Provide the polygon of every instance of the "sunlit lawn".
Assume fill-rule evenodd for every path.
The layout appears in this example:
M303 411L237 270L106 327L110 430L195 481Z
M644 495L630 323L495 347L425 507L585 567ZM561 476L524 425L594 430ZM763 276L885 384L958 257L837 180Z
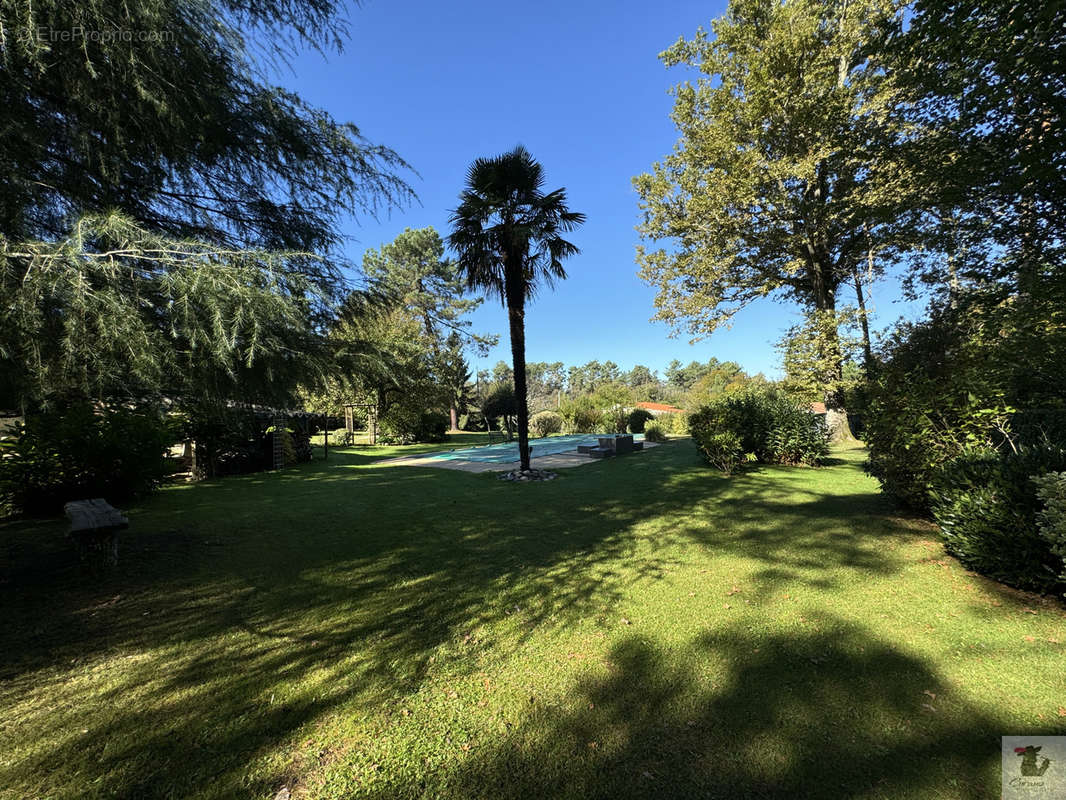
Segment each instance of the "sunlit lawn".
M897 515L861 470L862 451L847 451L828 469L766 468L725 479L704 467L686 439L642 453L572 470L550 484L510 484L490 476L373 463L402 449L332 451L329 463L169 489L133 510L117 574L98 576L80 569L58 522L1 526L0 798L271 798L285 786L294 797L603 798L981 798L998 797L1001 734L1066 732L1066 614L1061 604L1011 592L967 573L943 553L929 525Z

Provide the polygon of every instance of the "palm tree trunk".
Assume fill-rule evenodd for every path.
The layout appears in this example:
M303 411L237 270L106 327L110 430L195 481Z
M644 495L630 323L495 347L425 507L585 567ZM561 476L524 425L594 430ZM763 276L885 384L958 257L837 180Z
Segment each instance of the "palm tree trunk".
M509 304L508 309L513 368L515 398L521 470L530 470L530 457L528 441L528 414L524 331L524 308L516 304Z

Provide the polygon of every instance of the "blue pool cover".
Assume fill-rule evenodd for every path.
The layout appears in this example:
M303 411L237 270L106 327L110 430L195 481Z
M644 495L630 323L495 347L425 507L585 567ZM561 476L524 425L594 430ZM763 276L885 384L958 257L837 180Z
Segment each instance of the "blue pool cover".
M429 458L436 460L458 460L494 463L507 463L519 461L519 451L517 441L497 444L457 449L433 454ZM538 456L551 455L575 450L580 445L597 445L599 437L613 436L613 434L572 434L574 435L555 436L530 440L531 458L534 462ZM634 441L643 441L644 434L633 434Z

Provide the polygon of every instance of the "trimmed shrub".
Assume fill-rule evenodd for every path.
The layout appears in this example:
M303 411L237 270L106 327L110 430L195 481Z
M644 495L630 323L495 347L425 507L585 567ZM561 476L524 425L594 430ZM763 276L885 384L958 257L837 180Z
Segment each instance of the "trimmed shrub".
M660 443L666 441L667 437L662 427L658 421L647 423L644 432L645 440L654 443Z
M5 442L0 463L0 490L8 506L7 513L46 514L60 513L65 502L102 496L112 502L119 502L149 493L161 483L168 473L166 450L179 437L157 409L119 407L97 410L87 403L71 403L50 411L29 415Z
M1062 570L1059 576L1060 584L1066 584L1066 472L1054 472L1033 478L1038 497L1043 504L1043 509L1037 514L1037 522L1041 535L1050 546L1052 553L1060 559Z
M1005 454L987 448L968 450L941 467L931 484L930 493L933 516L941 528L947 549L969 568L1007 584L1025 589L1044 592L1062 585L1062 559L1054 552L1052 543L1039 531L1038 518L1043 509L1034 479L1053 471L1066 470L1066 451L1055 447L1032 447Z
M543 438L562 431L563 423L563 419L561 415L552 411L542 411L532 416L530 420L530 428L532 433L539 438Z
M628 417L628 428L631 433L643 433L648 422L655 419L655 416L645 409L637 408L632 411Z

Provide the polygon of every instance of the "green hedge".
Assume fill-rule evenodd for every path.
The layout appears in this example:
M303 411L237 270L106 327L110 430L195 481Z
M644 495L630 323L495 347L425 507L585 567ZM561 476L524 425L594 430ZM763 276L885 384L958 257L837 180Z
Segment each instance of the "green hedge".
M765 463L804 464L815 466L823 464L829 453L828 433L822 420L788 397L774 390L754 390L723 398L702 407L688 417L689 431L706 459L718 468L726 440L718 438L725 433L736 437L742 455L751 454L753 460Z
M96 409L88 403L73 402L49 411L28 415L24 423L5 439L0 464L0 487L7 513L44 514L61 513L63 505L68 501L101 497L115 503L148 493L157 487L168 473L166 450L178 437L159 410L120 407Z
M1059 576L1059 584L1066 584L1066 472L1054 472L1032 479L1044 508L1037 514L1037 521L1041 535L1048 543L1052 552L1062 563L1063 568Z
M1044 509L1036 480L1050 472L1066 470L1066 449L1045 446L1024 448L1017 452L1003 453L988 449L968 450L939 469L930 489L932 514L941 528L947 549L969 568L1007 584L1025 589L1044 592L1063 587L1063 560L1038 528L1038 519Z

